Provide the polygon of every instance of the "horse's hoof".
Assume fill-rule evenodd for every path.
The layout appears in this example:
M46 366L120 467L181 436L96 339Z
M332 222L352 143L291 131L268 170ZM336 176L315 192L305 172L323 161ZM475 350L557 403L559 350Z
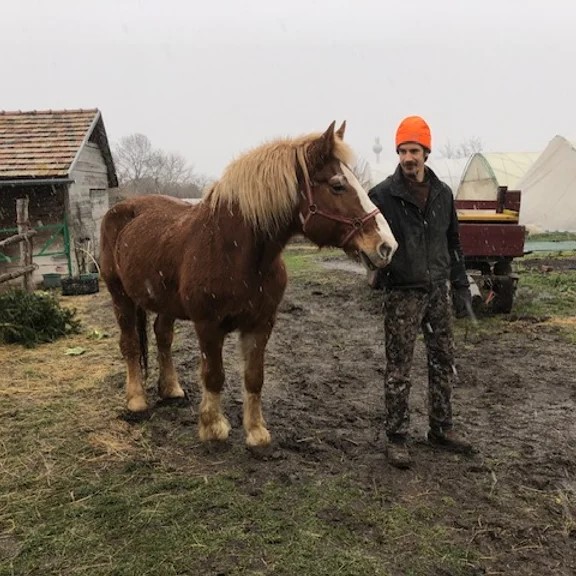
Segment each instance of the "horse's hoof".
M183 390L179 384L172 386L168 388L163 388L159 383L158 387L159 393L160 398L164 401L175 400L181 400L187 397L187 393Z
M127 401L127 407L128 411L136 413L140 412L144 412L148 411L148 406L145 397L140 396L136 396Z
M119 414L118 418L128 423L139 423L150 419L151 415L151 411L149 409L142 411L136 412L126 409Z
M227 419L221 417L221 419L208 425L204 425L201 421L199 427L199 437L202 442L217 441L227 441L231 427Z
M246 439L246 445L250 448L264 448L270 445L271 441L271 436L267 429L262 427L250 430L247 434Z

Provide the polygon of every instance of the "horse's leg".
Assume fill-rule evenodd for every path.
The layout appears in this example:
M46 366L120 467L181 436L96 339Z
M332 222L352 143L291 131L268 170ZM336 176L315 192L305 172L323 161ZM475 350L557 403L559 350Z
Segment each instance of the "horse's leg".
M201 354L200 376L202 383L202 398L200 406L199 425L199 436L201 441L217 440L222 441L227 440L230 429L230 424L223 414L221 408L221 393L224 385L225 377L222 359L222 351L225 335L216 328L208 325L196 326L196 330L198 337Z
M244 359L244 374L245 390L243 420L244 427L246 434L246 444L253 447L269 445L271 440L270 434L266 427L261 405L261 394L264 378L264 354L267 343L270 336L272 327L271 326L261 331L253 332L242 332L240 338L242 354Z
M160 398L165 399L170 399L183 398L185 394L178 381L177 374L174 367L171 350L173 339L173 330L175 318L160 314L156 318L154 324L154 329L158 350L159 374L158 390Z
M122 288L115 290L111 288L110 292L113 300L114 310L121 333L120 338L120 349L127 366L126 391L127 407L130 412L145 412L148 408L143 383L142 372L140 364L141 350L141 345L137 330L137 309L135 304L124 292Z

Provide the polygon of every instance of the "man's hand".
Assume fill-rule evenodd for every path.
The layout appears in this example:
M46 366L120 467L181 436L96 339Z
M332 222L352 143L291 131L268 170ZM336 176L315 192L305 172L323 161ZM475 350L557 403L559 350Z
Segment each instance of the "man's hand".
M452 288L452 299L456 318L464 318L472 315L472 301L471 292L469 287Z

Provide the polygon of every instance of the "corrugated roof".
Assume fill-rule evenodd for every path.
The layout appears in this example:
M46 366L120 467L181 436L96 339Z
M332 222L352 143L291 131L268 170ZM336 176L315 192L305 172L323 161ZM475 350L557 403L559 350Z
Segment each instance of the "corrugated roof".
M55 178L68 176L73 162L84 141L89 137L91 129L100 118L98 109L78 109L80 110L40 111L0 111L0 179L39 178Z

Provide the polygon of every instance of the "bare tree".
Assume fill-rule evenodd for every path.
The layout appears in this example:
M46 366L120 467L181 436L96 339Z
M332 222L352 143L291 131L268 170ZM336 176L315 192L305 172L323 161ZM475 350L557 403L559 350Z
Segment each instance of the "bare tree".
M464 158L483 151L483 143L479 137L472 137L455 145L448 141L444 146L440 148L439 153L441 157L450 159L459 158Z
M155 194L159 193L182 197L200 197L204 186L207 182L207 178L203 175L195 174L182 155L175 153L168 153L153 147L148 137L137 133L122 138L114 148L114 157L120 185L119 196L124 197L137 194Z
M163 182L170 183L182 183L191 181L194 177L192 167L188 166L185 160L181 155L172 153L168 154L160 153L158 160L160 163L160 170L159 177Z
M154 154L150 140L145 135L136 133L122 138L119 143L114 148L114 158L119 180L121 185L131 181L137 181L149 176Z

